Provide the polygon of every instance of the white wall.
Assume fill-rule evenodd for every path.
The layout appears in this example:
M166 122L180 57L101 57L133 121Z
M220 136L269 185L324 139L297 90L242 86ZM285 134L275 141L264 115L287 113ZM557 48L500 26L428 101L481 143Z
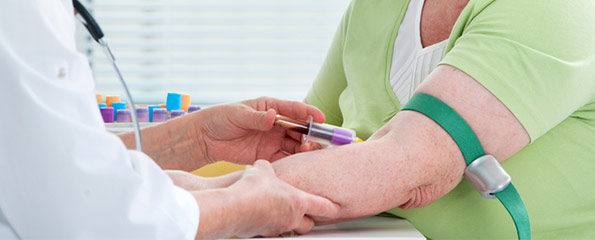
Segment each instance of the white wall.
M85 2L88 7L92 8L105 33L138 102L163 102L167 91L180 91L192 94L194 103L205 104L233 101L265 95L298 100L302 99L319 69L341 17L348 4L347 0L158 0L94 0ZM79 37L79 46L89 54L99 92L122 95L118 83L102 52L85 37Z

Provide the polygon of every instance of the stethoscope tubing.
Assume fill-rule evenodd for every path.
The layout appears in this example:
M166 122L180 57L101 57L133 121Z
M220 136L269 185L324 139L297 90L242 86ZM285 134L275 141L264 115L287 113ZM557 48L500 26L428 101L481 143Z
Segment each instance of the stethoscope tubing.
M116 74L121 85L126 95L128 103L132 109L131 114L132 122L134 126L135 144L136 150L142 152L142 140L141 136L140 125L137 119L137 114L135 104L126 82L125 81L111 49L105 39L105 35L97 22L87 9L77 0L73 0L73 5L76 11L76 15L81 17L79 19L88 31L93 39L102 47L104 53L111 63L113 69Z

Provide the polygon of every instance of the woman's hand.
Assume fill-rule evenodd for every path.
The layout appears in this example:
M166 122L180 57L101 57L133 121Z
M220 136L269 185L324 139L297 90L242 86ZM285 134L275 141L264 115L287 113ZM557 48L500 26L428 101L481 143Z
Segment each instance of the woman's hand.
M301 151L301 134L291 132L279 127L274 127L275 115L280 114L291 118L305 120L311 115L316 122L324 122L324 114L316 108L301 102L281 100L263 97L232 104L224 104L205 109L199 112L201 116L194 124L199 133L199 137L203 146L204 155L211 161L223 160L241 164L250 164L258 159L276 160Z
M304 192L284 182L278 178L269 162L261 160L255 162L253 167L248 168L243 174L240 180L229 187L224 189L200 191L193 193L199 203L201 217L199 227L198 238L222 238L234 236L240 237L267 236L277 236L283 233L293 231L299 234L308 233L314 225L312 218L323 219L331 219L336 217L339 207L327 199Z

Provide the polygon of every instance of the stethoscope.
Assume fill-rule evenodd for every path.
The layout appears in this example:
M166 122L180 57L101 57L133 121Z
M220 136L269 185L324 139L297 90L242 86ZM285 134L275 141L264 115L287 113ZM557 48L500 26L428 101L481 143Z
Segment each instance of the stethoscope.
M105 35L100 27L97 22L86 8L77 0L73 0L73 5L76 12L75 14L85 27L88 31L91 36L102 48L105 54L110 61L115 72L120 82L128 100L128 102L131 108L131 112L132 122L134 126L135 142L135 146L137 151L142 151L142 143L141 139L140 126L137 119L135 104L133 100L127 85L123 77L119 68L116 63L116 60L107 42L104 37Z

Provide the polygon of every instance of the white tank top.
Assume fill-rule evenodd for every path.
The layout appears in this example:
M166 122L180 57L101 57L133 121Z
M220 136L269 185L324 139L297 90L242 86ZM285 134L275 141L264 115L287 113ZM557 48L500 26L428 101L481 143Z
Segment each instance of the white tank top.
M424 3L424 0L411 0L403 20L399 28L398 34L393 47L393 54L390 75L390 83L395 94L402 106L406 104L414 92L421 83L438 64L442 59L444 50L447 44L447 40L422 48L420 26L421 28L421 15Z

